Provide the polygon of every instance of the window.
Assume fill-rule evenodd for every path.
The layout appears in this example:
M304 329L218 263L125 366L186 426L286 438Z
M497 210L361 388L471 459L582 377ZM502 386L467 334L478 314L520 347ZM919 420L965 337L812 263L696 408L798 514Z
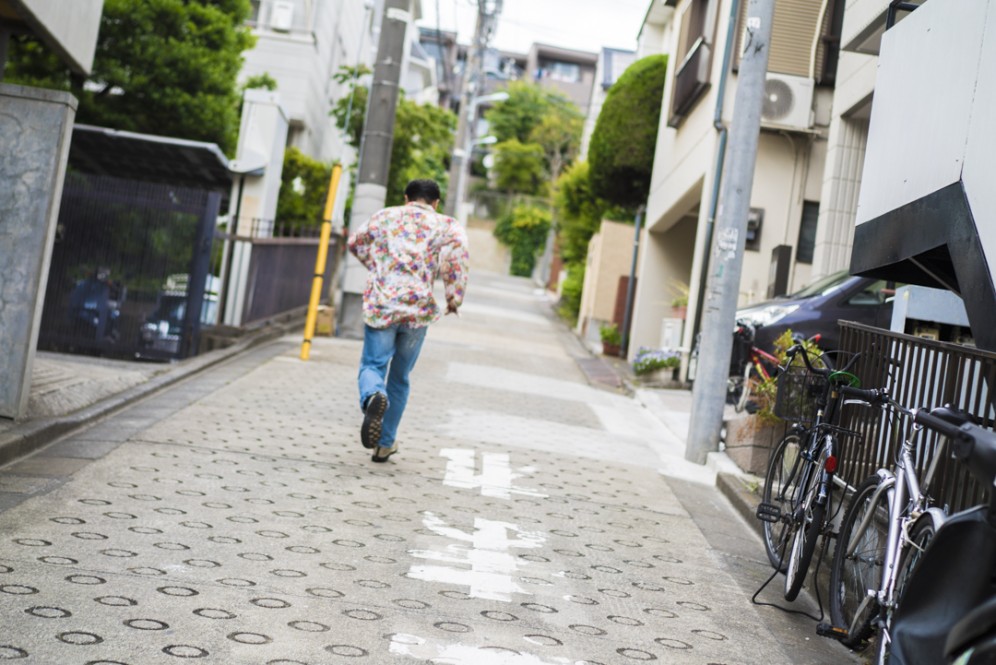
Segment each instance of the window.
M709 69L711 65L712 42L716 19L716 0L688 0L680 20L680 29L677 56L678 66L676 70L672 93L671 112L668 122L669 126L676 127L691 110L707 89L709 84Z
M819 213L819 202L804 201L797 245L796 262L807 264L812 264L813 260L815 244L817 225Z
M581 71L580 66L576 63L571 63L555 61L546 61L540 63L536 73L536 80L547 79L570 83L576 83L581 81Z

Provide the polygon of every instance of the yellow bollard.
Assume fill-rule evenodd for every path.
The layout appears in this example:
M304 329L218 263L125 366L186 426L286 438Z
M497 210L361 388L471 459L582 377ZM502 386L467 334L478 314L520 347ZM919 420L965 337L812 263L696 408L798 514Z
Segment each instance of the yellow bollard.
M307 312L304 335L300 356L301 360L308 360L310 355L310 349L316 326L317 312L320 299L328 251L328 245L331 234L331 218L342 169L341 165L335 164L333 168L324 212L314 276L309 304Z

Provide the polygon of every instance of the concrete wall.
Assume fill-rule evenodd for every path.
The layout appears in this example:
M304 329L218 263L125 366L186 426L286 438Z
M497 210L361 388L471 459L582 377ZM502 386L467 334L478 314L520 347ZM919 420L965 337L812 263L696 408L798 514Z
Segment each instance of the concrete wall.
M0 84L0 143L4 148L0 153L0 378L0 417L17 418L24 414L27 403L51 253L58 216L72 127L76 110L76 99L67 93L10 85Z
M18 0L13 1L0 1L0 5L9 4L31 32L39 37L62 58L70 68L79 73L88 74L92 67L103 7L103 0Z
M592 321L608 322L613 320L620 277L629 276L633 258L633 245L635 226L625 223L603 220L598 231L589 242L583 290L578 319L579 330L583 333L590 328Z

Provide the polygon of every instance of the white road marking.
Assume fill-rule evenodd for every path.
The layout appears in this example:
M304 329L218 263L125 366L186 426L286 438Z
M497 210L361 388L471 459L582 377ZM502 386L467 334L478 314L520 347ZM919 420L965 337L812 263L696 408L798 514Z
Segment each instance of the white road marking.
M480 488L482 496L510 500L512 494L542 498L546 498L547 494L513 485L515 480L531 474L535 471L534 467L520 467L516 472L511 469L509 454L505 453L482 453L482 469L480 475L476 474L476 452L470 449L456 448L445 448L440 451L440 455L448 459L445 476L443 483L448 486L466 489Z
M469 534L457 528L448 526L432 512L425 512L423 519L423 524L435 534L457 542L449 545L443 550L412 550L408 552L413 557L450 565L411 565L408 574L410 578L469 587L468 593L471 597L507 602L511 601L512 594L530 594L513 580L513 576L521 565L528 565L520 562L509 550L539 548L546 540L541 533L524 531L514 524L475 517L475 531ZM515 538L508 538L508 531L518 534Z
M544 660L534 655L522 653L511 653L507 650L497 651L493 649L457 644L444 644L409 634L400 633L392 636L390 648L390 653L418 658L441 665L582 665L583 661L574 661L569 659L559 658Z

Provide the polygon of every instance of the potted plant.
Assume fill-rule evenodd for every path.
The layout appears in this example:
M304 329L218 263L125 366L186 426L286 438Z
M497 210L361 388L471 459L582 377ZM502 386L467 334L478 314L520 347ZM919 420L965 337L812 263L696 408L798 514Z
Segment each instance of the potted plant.
M614 356L618 357L620 353L622 341L622 335L615 323L607 323L600 326L599 331L602 344L602 351L604 355Z
M687 315L687 310L689 291L689 286L683 282L679 281L674 281L671 286L674 296L671 301L672 313L673 318L685 319Z
M681 358L680 352L668 349L652 349L648 347L640 347L634 357L632 365L634 373L644 381L653 382L665 382L673 378L674 369L680 366Z

